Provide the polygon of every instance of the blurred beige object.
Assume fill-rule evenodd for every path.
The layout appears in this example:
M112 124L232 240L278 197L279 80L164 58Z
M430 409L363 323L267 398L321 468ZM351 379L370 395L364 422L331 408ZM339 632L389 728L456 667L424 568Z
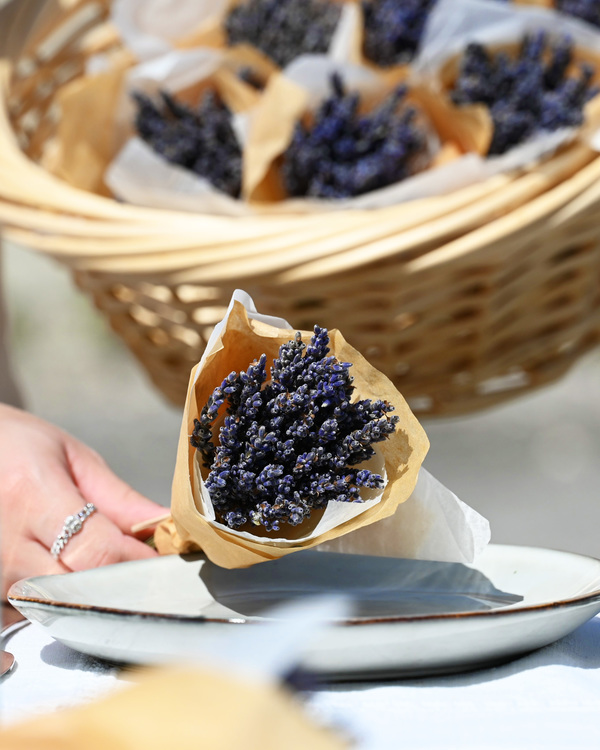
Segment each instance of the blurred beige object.
M137 685L122 690L93 704L44 716L0 732L0 746L5 750L100 750L163 750L168 747L183 750L205 748L212 750L303 750L309 746L312 750L341 750L349 745L331 731L315 725L305 716L298 701L282 689L271 684L246 681L210 671L170 668L143 674Z
M439 196L386 208L306 216L226 218L136 207L72 187L40 166L52 153L59 115L56 103L63 86L86 73L88 63L98 55L119 56L123 46L108 20L109 0L17 1L2 24L7 59L0 66L3 105L0 116L0 220L9 239L52 256L71 267L78 284L89 293L146 369L155 384L174 403L183 404L190 368L198 361L214 325L221 319L234 288L246 288L265 312L288 319L297 329L342 327L348 339L379 370L386 373L418 413L435 415L463 413L485 407L560 377L580 355L600 341L600 296L597 289L600 260L600 157L588 144L586 132L544 162Z

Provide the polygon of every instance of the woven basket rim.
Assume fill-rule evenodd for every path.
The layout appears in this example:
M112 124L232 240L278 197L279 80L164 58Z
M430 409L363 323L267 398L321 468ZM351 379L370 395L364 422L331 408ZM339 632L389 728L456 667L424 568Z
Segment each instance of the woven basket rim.
M424 198L379 209L354 209L313 214L281 214L229 217L131 205L72 186L29 159L21 150L11 126L8 110L12 64L7 59L0 61L0 216L7 235L17 242L31 246L77 268L108 270L137 273L172 270L174 274L199 263L212 268L215 276L227 261L249 265L261 262L260 244L285 249L284 237L300 234L307 245L324 247L322 254L315 251L302 265L301 277L326 266L329 258L350 263L362 263L360 250L346 249L339 256L327 238L333 233L322 224L343 225L347 235L355 231L370 248L374 260L404 255L403 246L411 253L421 246L414 263L426 265L428 232L430 245L439 235L441 246L436 254L456 237L467 236L480 224L488 223L487 239L496 231L501 238L511 231L509 225L523 215L513 196L520 195L522 204L531 204L540 215L551 212L561 200L575 199L592 186L595 170L573 170L575 174L568 174L569 153L574 151L581 162L585 146L579 144L527 170L504 174L444 195ZM216 251L232 244L234 248L218 260L207 261L206 247ZM562 164L566 176L561 186L559 174L553 184L551 174L555 164ZM70 0L65 16L88 4L88 0ZM44 37L40 29L29 41L38 44ZM479 233L469 238L472 246L477 250ZM377 223L388 228L377 232L368 230ZM468 241L458 245L468 255ZM583 175L589 175L589 184L584 184ZM435 254L427 261L434 266ZM170 263L164 256L168 247ZM102 0L107 9L110 0Z

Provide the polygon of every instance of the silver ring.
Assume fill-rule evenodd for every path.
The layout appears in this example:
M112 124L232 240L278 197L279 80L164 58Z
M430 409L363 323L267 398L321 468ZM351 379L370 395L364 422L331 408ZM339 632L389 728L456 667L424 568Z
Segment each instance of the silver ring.
M97 509L93 503L87 503L79 513L68 516L65 520L61 531L52 545L50 551L54 559L57 560L71 538L74 535L81 531L84 523Z

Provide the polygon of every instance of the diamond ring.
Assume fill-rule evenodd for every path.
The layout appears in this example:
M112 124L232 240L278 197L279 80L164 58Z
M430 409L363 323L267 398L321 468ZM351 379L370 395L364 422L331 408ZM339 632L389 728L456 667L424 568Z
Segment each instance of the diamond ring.
M78 514L68 516L65 520L61 531L55 540L50 550L53 558L57 560L67 544L71 537L82 530L84 522L98 509L91 503L87 503Z

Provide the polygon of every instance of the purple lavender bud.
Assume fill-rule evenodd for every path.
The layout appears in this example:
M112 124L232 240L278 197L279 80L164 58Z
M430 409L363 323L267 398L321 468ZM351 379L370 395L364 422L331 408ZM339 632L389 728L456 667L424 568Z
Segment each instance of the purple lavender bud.
M329 355L329 338L327 330L316 326L310 344L306 346L298 332L293 340L283 345L271 368L271 381L266 383L266 355L239 374L230 373L211 395L195 425L190 442L200 453L209 471L206 482L218 519L233 529L263 526L267 531L278 532L283 524L297 525L309 518L312 510L324 508L330 501L361 502L360 488L382 488L382 478L366 469L353 468L374 455L372 444L386 439L396 428L399 418L387 415L394 408L385 401L360 400L352 402L353 385L349 372L351 365ZM227 411L217 436L212 434L222 406Z

